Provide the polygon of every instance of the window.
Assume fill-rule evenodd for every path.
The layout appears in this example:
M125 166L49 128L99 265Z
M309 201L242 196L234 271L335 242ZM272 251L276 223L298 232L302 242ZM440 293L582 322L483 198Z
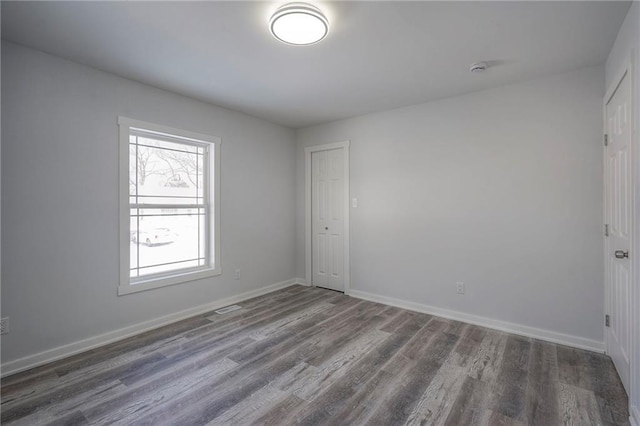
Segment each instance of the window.
M120 221L121 257L119 294L125 294L199 279L220 274L219 255L219 152L221 139L120 117L118 121L120 128Z

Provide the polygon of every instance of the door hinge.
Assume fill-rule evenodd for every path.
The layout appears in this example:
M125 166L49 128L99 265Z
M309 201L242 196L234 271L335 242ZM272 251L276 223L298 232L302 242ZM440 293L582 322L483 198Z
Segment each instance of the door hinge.
M610 225L606 224L604 226L604 234L607 238L609 235L609 226Z
M608 134L605 134L604 137L604 143L605 147L608 146L609 143L608 138Z
M606 327L610 327L610 317L607 313L607 315L605 315L605 325Z

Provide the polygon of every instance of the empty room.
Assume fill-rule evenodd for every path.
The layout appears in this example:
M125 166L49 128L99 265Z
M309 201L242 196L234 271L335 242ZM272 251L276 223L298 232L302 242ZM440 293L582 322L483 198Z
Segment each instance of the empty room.
M5 425L640 425L640 140L638 134L640 87L640 1L348 1L291 3L268 1L1 1L0 278L0 422Z

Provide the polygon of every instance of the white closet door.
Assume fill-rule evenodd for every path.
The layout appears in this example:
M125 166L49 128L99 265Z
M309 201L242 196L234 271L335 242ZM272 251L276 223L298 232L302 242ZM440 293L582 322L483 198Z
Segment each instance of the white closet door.
M345 171L343 161L343 148L333 149L332 150L312 152L312 284L318 286L340 291L344 291L344 208L343 204L344 194Z

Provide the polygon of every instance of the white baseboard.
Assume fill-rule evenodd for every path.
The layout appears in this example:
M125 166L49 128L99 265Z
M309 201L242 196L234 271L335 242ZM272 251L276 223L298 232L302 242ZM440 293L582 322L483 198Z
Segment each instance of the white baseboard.
M356 290L351 290L350 296L370 301L398 307L405 309L433 315L476 325L523 336L596 352L603 353L605 350L604 342L584 338L555 332L551 331L493 319L435 307L427 305L379 295L367 292Z
M305 279L301 278L294 278L295 284L301 285L309 287L312 286L308 283L307 283Z
M5 363L0 366L0 377L4 377L102 346L185 319L297 284L305 286L309 286L305 279L298 278L289 280L192 308L147 321L86 339L61 346ZM349 296L415 311L430 314L524 336L597 352L604 352L604 343L593 340L583 338L492 319L417 303L356 290L352 290ZM640 426L640 416L636 407L632 407L630 415L632 423L635 419L635 426Z
M631 426L640 426L640 407L634 405L630 405L630 417L629 419Z
M191 308L103 334L61 346L28 356L4 363L0 367L0 378L23 371L102 346L185 319L221 308L230 305L297 284L297 279L292 279L261 288Z

